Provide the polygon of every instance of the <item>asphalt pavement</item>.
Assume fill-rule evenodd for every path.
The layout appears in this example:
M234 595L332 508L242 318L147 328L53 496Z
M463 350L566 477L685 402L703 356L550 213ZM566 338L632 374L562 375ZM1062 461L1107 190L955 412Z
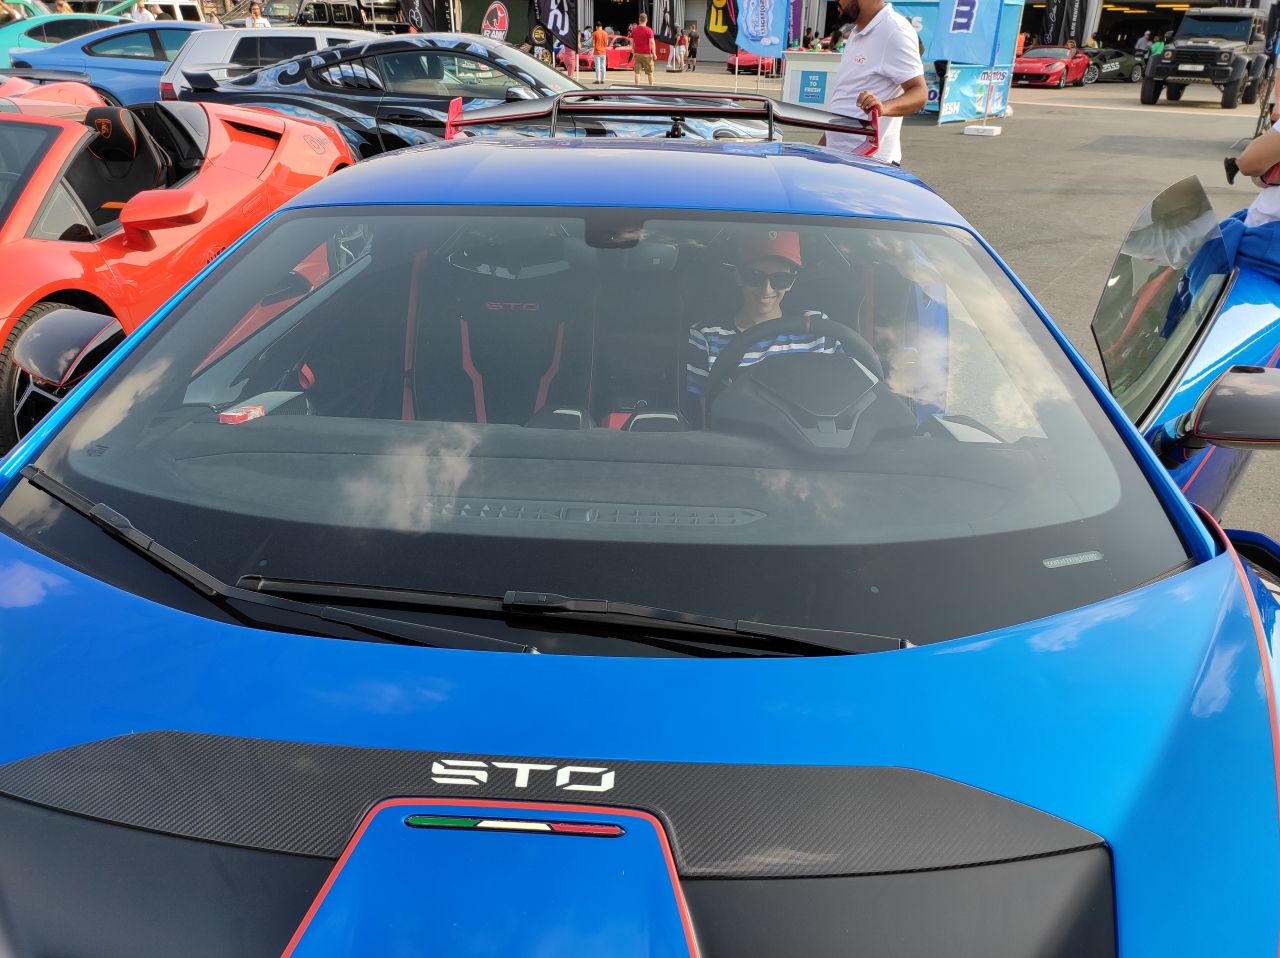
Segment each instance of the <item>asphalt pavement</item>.
M962 122L938 126L933 118L907 117L903 132L904 166L934 188L979 230L1094 366L1101 369L1088 326L1121 241L1142 208L1165 187L1192 174L1198 176L1217 212L1224 217L1249 204L1258 189L1241 177L1230 187L1223 172L1222 157L1239 150L1252 135L1257 118L1256 106L1222 110L1216 89L1189 86L1181 102L1141 106L1138 85L1110 81L1081 88L1012 90L1013 115L997 121L1002 134L991 138L962 135ZM1280 539L1280 452L1258 452L1223 516L1225 526L1255 529ZM756 92L757 77L727 75L722 64L706 64L696 73L656 75L659 85ZM758 83L760 91L778 97L781 83L766 78ZM630 74L610 73L612 84L631 86ZM795 138L817 140L800 132Z

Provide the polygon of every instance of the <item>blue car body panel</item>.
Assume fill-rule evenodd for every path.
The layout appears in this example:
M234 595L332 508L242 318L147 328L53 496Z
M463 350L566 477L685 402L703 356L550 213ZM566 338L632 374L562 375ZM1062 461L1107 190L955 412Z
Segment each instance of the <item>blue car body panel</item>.
M1276 675L1269 646L1280 627L1280 608L1253 578L1247 591L1232 557L1220 554L1168 474L1061 332L1049 326L1123 434L1201 564L1137 590L1061 615L977 636L880 655L739 661L512 655L357 643L253 630L191 616L106 585L2 536L0 547L0 764L89 741L156 729L292 741L481 754L570 756L639 761L905 767L953 779L1050 813L1103 836L1113 852L1120 953L1129 958L1273 954L1280 934L1280 812L1268 690ZM912 178L872 162L796 145L575 143L546 141L504 145L474 142L435 145L430 178L415 174L418 149L382 157L330 177L291 203L297 208L352 204L576 205L722 209L909 219L971 229L947 204ZM171 305L159 312L0 464L0 482L8 485L147 331L163 321ZM678 175L654 179L645 149L676 153ZM1262 643L1250 599L1262 610ZM1259 342L1261 325L1242 342ZM863 188L850 190L852 168Z
M186 615L105 585L0 537L0 600L6 626L0 634L0 763L112 735L166 729L280 740L486 754L553 755L676 762L898 766L928 771L1006 796L1088 828L1107 839L1114 857L1121 955L1272 955L1280 929L1280 845L1269 720L1260 657L1247 599L1231 558L1225 555L1153 585L1068 614L984 635L884 655L747 662L512 655L385 646L261 632ZM1265 613L1274 634L1276 609Z
M21 59L35 69L83 71L89 75L93 86L108 93L124 105L156 101L160 98L159 87L160 77L168 66L168 60L92 55L85 51L87 47L104 39L119 35L157 29L181 30L218 29L217 25L182 21L158 21L150 23L129 23L83 36L73 40L40 49L21 50Z

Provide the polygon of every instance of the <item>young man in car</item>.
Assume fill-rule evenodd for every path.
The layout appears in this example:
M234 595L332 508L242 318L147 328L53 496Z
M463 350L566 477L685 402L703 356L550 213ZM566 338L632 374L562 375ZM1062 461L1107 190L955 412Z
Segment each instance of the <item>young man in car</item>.
M783 301L802 268L799 236L796 232L771 230L745 233L739 238L733 271L734 278L741 291L741 302L732 320L726 323L712 321L695 324L689 331L689 355L687 363L687 390L706 400L708 377L718 355L739 336L752 336L752 328L768 321L783 318L826 317L818 310L783 310ZM784 333L753 344L754 348L746 353L740 365L747 366L779 353L842 353L839 342L826 335L803 332Z
M640 77L642 73L647 74L649 86L654 86L655 51L656 52L653 30L647 25L648 19L647 14L641 12L638 24L630 32L634 53L633 68L636 87L640 85Z

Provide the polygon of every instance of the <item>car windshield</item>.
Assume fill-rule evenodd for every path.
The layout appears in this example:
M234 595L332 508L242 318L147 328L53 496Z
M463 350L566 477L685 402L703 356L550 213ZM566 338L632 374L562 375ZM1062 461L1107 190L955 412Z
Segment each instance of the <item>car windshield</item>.
M585 89L582 85L546 65L536 58L511 45L504 44L500 52L501 56L535 79L539 85L556 93L570 92Z
M1186 562L1185 548L1122 440L1040 319L983 247L962 229L887 221L619 209L371 208L294 210L270 222L208 277L132 352L41 454L36 465L92 501L107 503L160 543L226 582L257 575L499 597L512 590L601 599L809 629L854 630L924 644L1078 608L1162 575ZM23 531L49 525L48 502L34 492L5 500L0 517Z
M1244 42L1248 42L1253 21L1250 17L1212 17L1189 14L1184 17L1177 33L1177 39L1184 39L1200 37L1209 37Z
M1071 50L1065 47L1040 47L1026 50L1023 55L1024 58L1035 59L1067 59L1071 57Z
M46 124L27 122L0 122L0 225L4 224L26 183L57 134L57 128Z

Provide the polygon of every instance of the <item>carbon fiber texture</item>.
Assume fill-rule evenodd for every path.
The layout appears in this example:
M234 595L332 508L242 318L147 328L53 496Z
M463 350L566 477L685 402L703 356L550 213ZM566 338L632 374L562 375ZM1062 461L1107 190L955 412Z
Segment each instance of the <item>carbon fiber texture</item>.
M680 874L686 878L808 877L906 872L1017 860L1103 845L1098 835L1028 806L928 773L893 767L747 766L468 755L313 744L158 731L91 742L0 766L0 794L101 820L232 845L336 859L363 813L379 799L398 796L537 800L636 807L656 813L668 826ZM526 787L516 787L519 770L494 767L499 761L555 767L528 770ZM604 768L614 772L609 790L568 789L564 785L605 785ZM442 772L439 762L484 764L452 766L465 771ZM476 784L440 784L439 778L469 779ZM565 767L597 770L573 772L557 786Z

